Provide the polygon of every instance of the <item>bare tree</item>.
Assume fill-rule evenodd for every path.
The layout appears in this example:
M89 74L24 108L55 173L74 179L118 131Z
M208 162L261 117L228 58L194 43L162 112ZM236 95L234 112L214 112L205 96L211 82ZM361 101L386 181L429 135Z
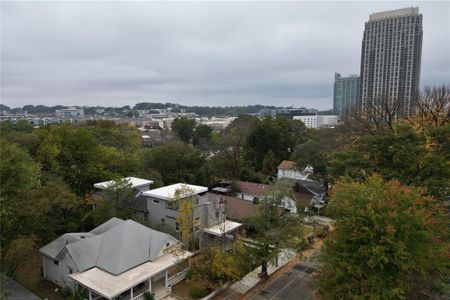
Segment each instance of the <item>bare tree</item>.
M450 85L444 85L437 87L426 87L416 102L416 114L409 120L413 122L415 121L418 122L421 128L422 128L428 125L437 126L441 126L449 124L450 118Z
M381 128L388 128L393 131L394 127L394 123L400 118L405 115L405 102L403 98L399 98L393 99L387 96L382 96L375 98L371 101L366 103L361 107L356 107L352 109L345 121L350 131L361 131L367 133L372 133Z

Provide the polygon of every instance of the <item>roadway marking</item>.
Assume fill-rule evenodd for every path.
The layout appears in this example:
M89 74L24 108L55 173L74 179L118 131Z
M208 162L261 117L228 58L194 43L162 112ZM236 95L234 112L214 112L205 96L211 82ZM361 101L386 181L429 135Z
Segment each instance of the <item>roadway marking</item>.
M274 297L275 297L288 287L292 282L298 279L304 278L307 276L301 273L297 275L291 280L281 289L270 298L268 299L274 299ZM299 277L302 275L303 275L303 277Z

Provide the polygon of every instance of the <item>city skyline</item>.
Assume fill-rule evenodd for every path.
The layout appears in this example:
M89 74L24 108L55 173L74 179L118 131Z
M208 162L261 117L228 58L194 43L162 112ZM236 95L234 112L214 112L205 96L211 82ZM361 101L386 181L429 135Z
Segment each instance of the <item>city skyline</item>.
M333 104L334 72L359 75L362 37L370 13L418 5L423 16L424 31L421 82L421 86L449 84L450 74L450 58L447 53L449 46L450 29L447 22L450 17L450 3L395 2L323 3L294 2L284 3L164 3L157 2L121 3L21 3L2 2L1 25L2 53L1 96L3 104L13 107L29 104L58 105L121 106L144 102L174 102L184 105L199 105L220 106L260 104L265 105L308 107L328 110Z

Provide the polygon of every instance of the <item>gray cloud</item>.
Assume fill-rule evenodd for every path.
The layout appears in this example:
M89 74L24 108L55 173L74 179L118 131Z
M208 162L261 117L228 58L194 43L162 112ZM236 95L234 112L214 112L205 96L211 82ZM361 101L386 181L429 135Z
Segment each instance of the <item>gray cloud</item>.
M450 3L440 2L276 2L32 2L1 2L1 103L12 106L31 104L96 105L113 106L132 105L140 101L168 101L191 105L233 105L262 104L287 105L327 108L332 106L334 72L349 74L359 73L361 39L365 21L370 13L414 5L419 7L424 16L424 35L421 84L425 86L450 83L450 57L447 52L450 47Z

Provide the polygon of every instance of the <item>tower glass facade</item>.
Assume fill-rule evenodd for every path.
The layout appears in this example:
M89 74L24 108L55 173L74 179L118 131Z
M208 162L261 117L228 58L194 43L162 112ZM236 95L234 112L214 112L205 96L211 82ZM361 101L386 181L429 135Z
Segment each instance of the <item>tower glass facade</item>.
M359 82L360 78L356 75L351 75L348 77L342 77L340 73L335 73L334 91L333 100L333 114L339 116L341 120L348 116L353 108L355 108L358 102L359 96Z
M417 7L413 7L372 14L369 17L369 21L365 23L365 28L362 43L360 77L360 104L362 109L370 105L379 98L383 98L390 102L401 101L400 115L410 115L414 110L415 102L419 94L422 44L423 31L422 26L422 15Z

